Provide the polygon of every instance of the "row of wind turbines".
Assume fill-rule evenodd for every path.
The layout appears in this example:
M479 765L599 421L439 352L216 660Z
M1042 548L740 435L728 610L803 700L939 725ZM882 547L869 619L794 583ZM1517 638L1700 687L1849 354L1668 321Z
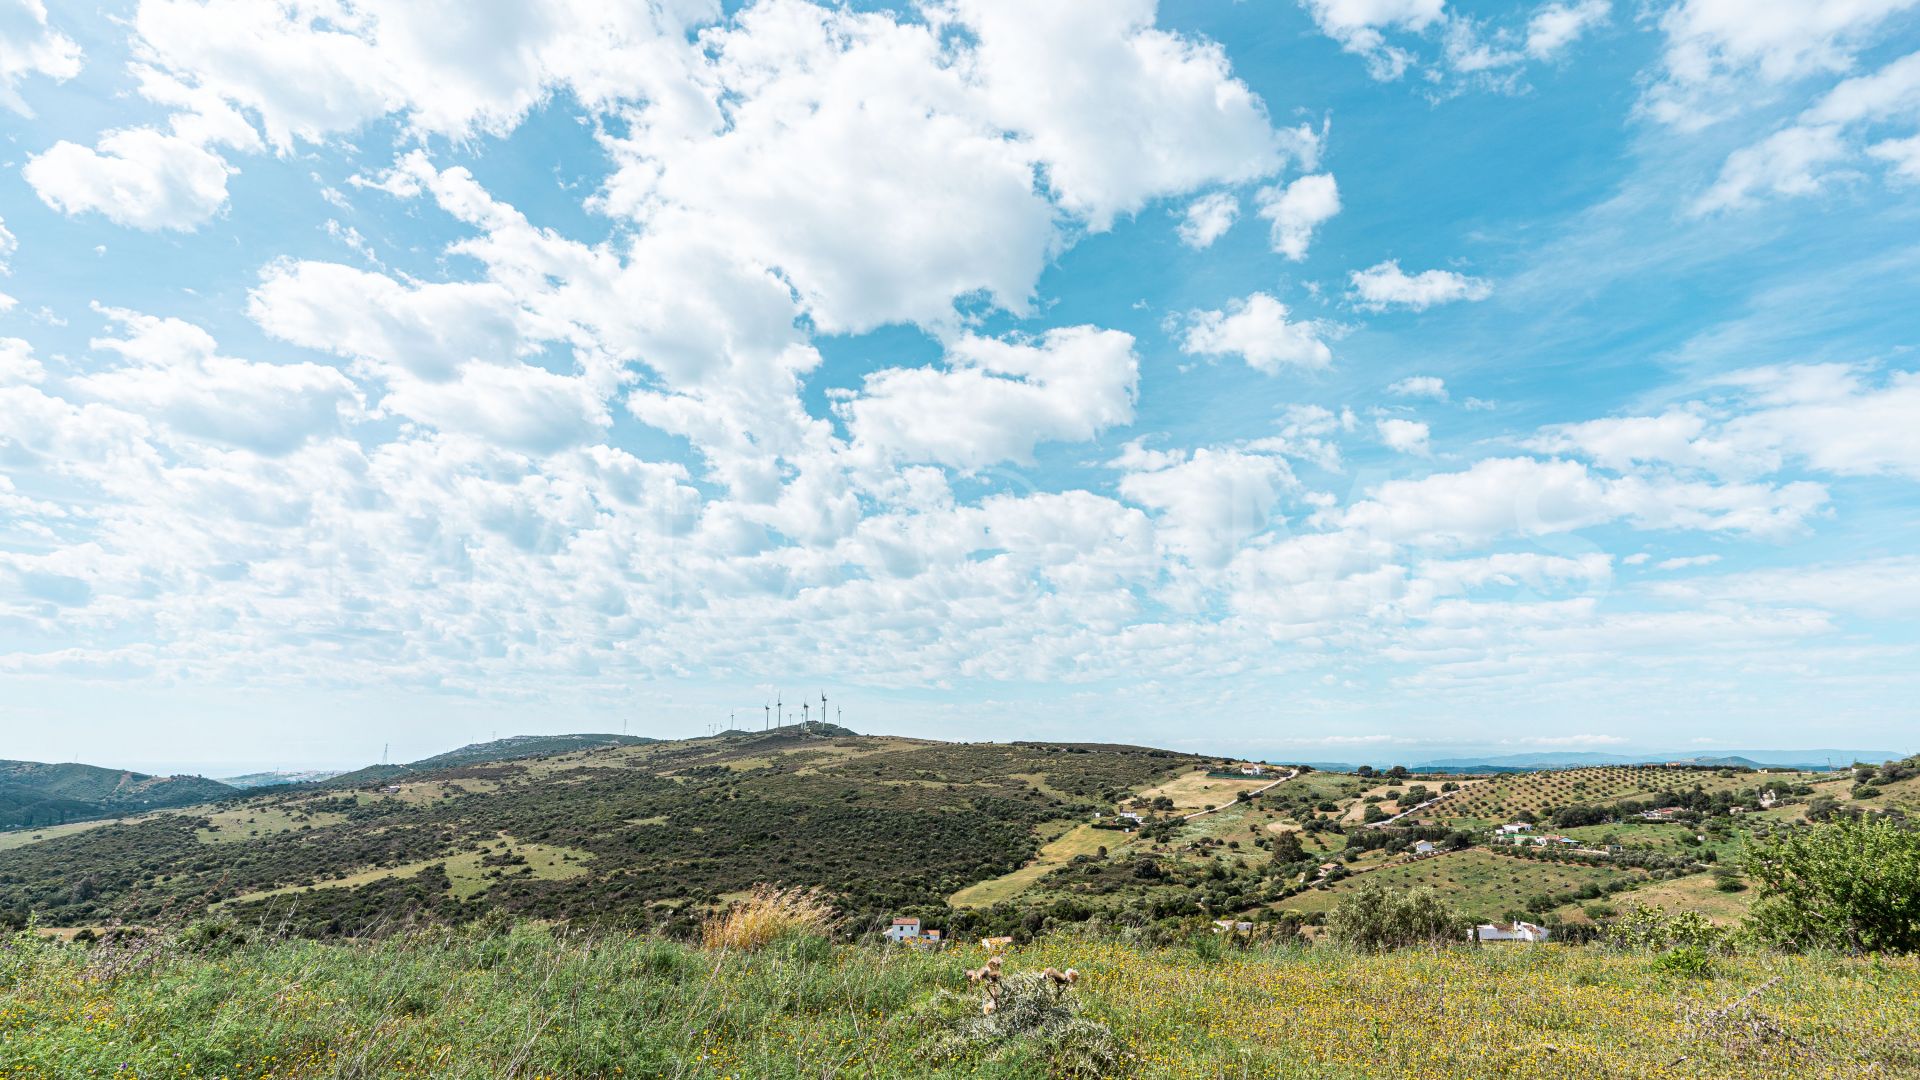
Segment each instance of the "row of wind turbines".
M763 731L785 726L788 721L782 696L777 693L773 702L763 704ZM829 705L828 695L823 691L819 697L818 719L823 723L827 721ZM808 723L813 719L811 698L803 698L800 703L802 716L801 723ZM737 710L730 712L730 728L738 731ZM834 715L836 724L843 715L843 708L834 705Z

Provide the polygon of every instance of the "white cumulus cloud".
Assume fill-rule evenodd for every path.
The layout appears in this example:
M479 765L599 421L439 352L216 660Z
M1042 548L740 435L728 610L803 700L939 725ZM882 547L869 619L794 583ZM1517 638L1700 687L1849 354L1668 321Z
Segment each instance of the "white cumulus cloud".
M1284 187L1272 187L1262 190L1259 197L1259 215L1271 221L1271 245L1273 250L1294 261L1304 260L1313 236L1320 225L1338 214L1341 208L1336 181L1331 174L1316 174L1299 178Z
M105 133L93 149L64 140L31 158L21 172L44 203L67 214L99 213L118 224L146 230L192 230L213 216L225 202L230 168L224 159L188 138L141 126Z
M1420 311L1436 305L1459 301L1481 301L1491 295L1491 285L1484 280L1445 270L1432 269L1411 275L1402 270L1396 260L1388 260L1367 269L1350 273L1350 280L1360 306L1376 312L1398 306Z
M1187 354L1213 356L1239 356L1252 368L1273 374L1288 367L1311 369L1324 368L1331 363L1331 350L1321 337L1321 329L1315 322L1290 322L1288 307L1267 293L1256 292L1221 309L1193 313L1181 346Z

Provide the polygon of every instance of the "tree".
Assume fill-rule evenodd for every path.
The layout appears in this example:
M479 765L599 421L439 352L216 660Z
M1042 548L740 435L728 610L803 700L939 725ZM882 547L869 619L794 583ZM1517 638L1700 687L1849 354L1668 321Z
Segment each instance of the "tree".
M1431 888L1395 890L1377 882L1367 882L1343 898L1328 917L1328 931L1334 942L1365 952L1381 952L1414 945L1444 943L1455 938L1463 923L1457 913Z
M1747 930L1760 940L1786 948L1828 948L1854 952L1920 952L1920 831L1884 816L1835 816L1822 823L1784 832L1756 843L1746 862L1746 873L1759 887L1760 897L1747 921Z
M1276 835L1272 842L1272 862L1277 866L1300 862L1307 857L1298 832L1286 831Z

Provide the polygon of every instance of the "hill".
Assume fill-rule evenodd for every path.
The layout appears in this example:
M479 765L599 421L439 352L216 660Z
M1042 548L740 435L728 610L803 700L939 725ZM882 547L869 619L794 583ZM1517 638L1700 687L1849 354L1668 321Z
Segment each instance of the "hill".
M1738 910L1736 865L1749 837L1838 810L1920 810L1920 772L1911 761L1840 773L1761 773L1735 768L1612 766L1487 775L1357 776L1099 744L960 744L852 734L825 724L678 741L588 745L553 755L496 757L555 745L503 739L410 765L374 767L324 783L232 794L215 804L9 835L0 845L0 925L97 926L112 922L181 922L212 912L323 937L381 932L417 918L464 924L491 912L636 928L684 927L760 882L823 887L856 928L911 914L968 934L1003 934L1072 923L1174 926L1217 917L1319 919L1362 881L1434 886L1465 914L1488 919L1523 915L1577 928L1646 899L1682 903L1716 919ZM1540 824L1517 838L1494 830L1518 818Z
M660 741L646 737L608 734L568 734L564 735L522 735L471 744L405 764L381 764L325 777L318 781L332 787L347 788L388 781L405 776L468 765L554 755L602 747L646 745Z
M157 776L75 763L56 764L10 760L0 761L0 829L47 826L213 801L236 793L236 788L198 776Z
M339 770L274 770L218 777L219 782L238 789L249 789L271 787L301 783L314 783L330 779L343 773Z
M947 744L900 738L841 735L795 726L770 732L660 743L595 746L556 755L390 773L344 789L346 778L225 801L196 813L161 814L0 851L0 919L20 924L33 912L48 926L182 918L215 906L244 920L269 917L314 935L356 933L414 913L461 923L491 910L637 926L661 925L765 880L825 886L849 913L868 919L911 908L942 910L950 893L1012 871L1033 856L1048 831L1110 809L1114 800L1199 761L1173 752L1121 745Z

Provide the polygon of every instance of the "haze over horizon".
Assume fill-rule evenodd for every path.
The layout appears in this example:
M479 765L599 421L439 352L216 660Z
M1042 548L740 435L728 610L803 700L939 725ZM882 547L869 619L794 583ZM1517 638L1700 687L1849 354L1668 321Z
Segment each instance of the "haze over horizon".
M1242 4L1132 0L1044 8L1000 0L838 8L797 0L512 6L132 0L92 7L0 0L0 758L347 768L509 734L611 731L679 738L783 694L828 695L855 730L950 739L1106 740L1283 760L1384 760L1557 750L1861 747L1911 753L1920 715L1920 199L1920 0L1752 7L1699 0Z

